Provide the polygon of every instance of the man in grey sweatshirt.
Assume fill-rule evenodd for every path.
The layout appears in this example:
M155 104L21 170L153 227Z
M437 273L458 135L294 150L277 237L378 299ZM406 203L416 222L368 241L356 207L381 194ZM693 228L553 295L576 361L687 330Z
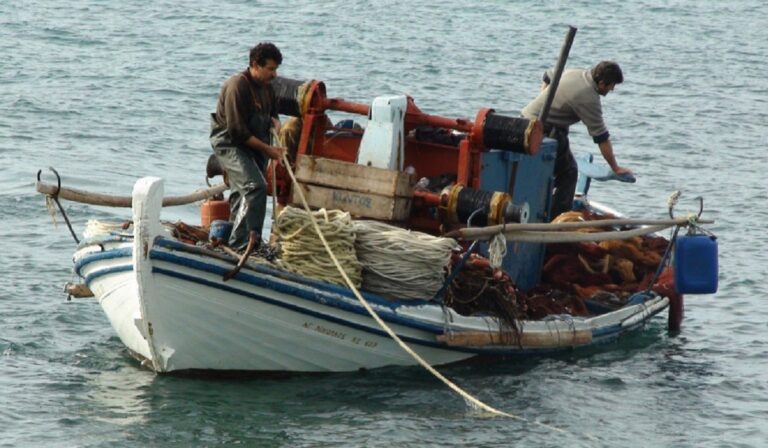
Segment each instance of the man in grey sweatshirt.
M547 121L544 125L544 134L559 141L554 171L555 180L551 218L555 217L561 213L571 210L578 174L578 168L570 149L568 132L569 126L581 120L598 146L603 157L616 174L631 174L631 170L617 165L609 133L603 119L600 96L605 96L614 89L615 85L623 82L623 74L618 64L610 61L602 61L591 69L569 69L564 71L553 100ZM548 70L544 75L541 93L522 110L522 115L529 119L538 118L545 103L553 70Z

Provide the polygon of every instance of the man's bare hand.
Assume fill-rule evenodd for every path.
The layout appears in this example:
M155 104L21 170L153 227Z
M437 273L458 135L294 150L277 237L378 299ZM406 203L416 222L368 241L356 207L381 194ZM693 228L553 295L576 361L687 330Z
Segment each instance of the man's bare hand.
M277 146L268 146L267 149L266 154L272 159L277 160L281 160L283 159L283 155L286 151L286 148Z
M631 170L627 168L619 166L616 166L616 168L612 170L618 175L627 174L633 174Z

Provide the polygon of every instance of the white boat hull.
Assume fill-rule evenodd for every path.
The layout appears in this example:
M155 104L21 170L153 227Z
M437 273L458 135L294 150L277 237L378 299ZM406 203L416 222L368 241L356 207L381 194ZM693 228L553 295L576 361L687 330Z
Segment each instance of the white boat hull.
M415 365L416 361L385 333L347 289L260 266L241 271L235 279L224 282L221 275L232 268L231 261L200 248L163 237L158 218L163 185L159 179L146 178L139 181L134 191L134 234L115 241L86 244L75 255L75 267L98 299L111 324L126 347L156 372L209 371L265 371L317 372L350 371L394 365ZM608 342L641 325L669 305L666 298L655 297L643 303L588 319L564 317L543 321L523 321L523 332L537 342L507 345L456 346L446 343L440 336L465 332L486 333L499 331L498 320L486 317L465 317L426 301L393 302L371 294L364 295L378 315L408 344L430 364L438 365L461 361L479 355L528 355L561 351ZM567 337L579 333L587 338Z

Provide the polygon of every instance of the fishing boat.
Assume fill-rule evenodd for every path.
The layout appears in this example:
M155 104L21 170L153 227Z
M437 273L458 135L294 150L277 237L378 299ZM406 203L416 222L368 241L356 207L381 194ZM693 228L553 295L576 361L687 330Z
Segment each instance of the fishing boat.
M227 227L211 210L227 210L223 185L205 191L201 224L160 221L160 209L175 202L165 196L162 178L139 178L129 199L116 199L112 205L132 206L132 217L123 224L91 221L74 255L74 272L83 280L80 289L93 294L129 353L157 373L232 372L336 372L418 364L418 358L433 366L479 358L496 359L547 355L610 344L667 310L671 330L679 330L683 314L683 294L715 292L717 279L716 239L700 227L707 221L694 217L663 219L633 220L587 198L590 181L611 177L610 171L586 159L580 161L581 174L573 212L557 218L549 216L556 142L543 136L541 121L501 115L490 109L481 109L473 120L424 114L410 96L380 96L367 105L326 96L323 81L275 80L281 115L290 117L282 130L291 157L269 168L268 188L275 202L274 243L252 257L240 270L232 271L238 255L221 242ZM38 176L38 190L54 197L90 202L89 194L43 183ZM343 228L351 229L341 244L327 242ZM338 267L334 253L352 259L352 267ZM670 239L658 235L666 227L675 230ZM333 122L331 115L346 114L347 118ZM304 243L290 240L301 232Z

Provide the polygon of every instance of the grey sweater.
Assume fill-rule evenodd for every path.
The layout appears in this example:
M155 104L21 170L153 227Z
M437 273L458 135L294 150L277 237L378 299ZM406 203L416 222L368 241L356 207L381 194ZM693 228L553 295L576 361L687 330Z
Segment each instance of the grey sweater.
M603 119L600 96L590 70L580 69L567 69L563 73L548 116L547 123L557 127L567 128L578 121L582 121L595 142L599 143L608 139L609 134ZM538 118L546 100L549 90L548 86L522 110L522 115L529 119ZM544 78L553 76L553 70L549 69Z

